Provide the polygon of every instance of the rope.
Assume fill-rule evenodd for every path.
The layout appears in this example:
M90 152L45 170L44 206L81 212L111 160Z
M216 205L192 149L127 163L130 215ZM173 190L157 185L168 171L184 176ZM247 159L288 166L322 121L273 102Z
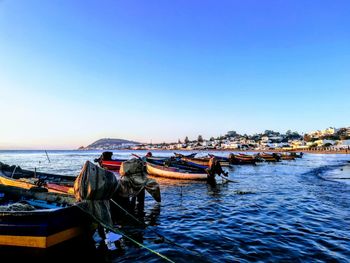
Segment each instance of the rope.
M122 235L126 238L130 240L132 242L156 255L160 257L169 262L176 263L164 255L142 244L130 237L120 230L115 228L112 226L106 224L106 223L99 219L94 216L93 214L79 206L80 205L77 205L82 211L88 214L97 222L106 229L118 234Z
M231 180L225 177L220 174L219 176L225 180L229 182L236 183L238 183L238 181Z
M11 177L12 179L14 175L17 168L17 165L16 165L12 173Z
M199 256L201 256L201 254L196 251L185 247L179 244L178 244L171 240L160 234L156 231L152 229L149 230L154 233L158 236L162 238L164 240L171 244L196 254ZM111 198L110 201L124 212L142 226L147 227L148 225L140 221L126 210L113 200Z

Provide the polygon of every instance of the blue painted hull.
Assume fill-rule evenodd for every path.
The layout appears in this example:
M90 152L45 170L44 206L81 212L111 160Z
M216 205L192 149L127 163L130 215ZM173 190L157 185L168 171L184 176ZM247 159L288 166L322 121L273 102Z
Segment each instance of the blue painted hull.
M88 232L92 230L92 223L90 219L78 206L71 205L62 206L58 205L54 208L37 208L36 210L28 211L0 211L0 246L15 246L22 247L47 248L66 241ZM5 197L8 193L7 189L12 191L18 189L14 187L7 187L6 189L3 185L0 189L0 193L4 193ZM40 193L40 196L53 195L49 193ZM17 193L26 193L26 190L20 189ZM11 198L14 193L11 192Z

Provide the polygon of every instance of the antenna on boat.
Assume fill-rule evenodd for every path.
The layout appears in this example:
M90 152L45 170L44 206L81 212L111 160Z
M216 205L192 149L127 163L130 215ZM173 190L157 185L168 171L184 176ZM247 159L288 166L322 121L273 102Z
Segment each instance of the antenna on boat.
M50 162L51 162L47 152L45 149L46 156L50 164Z

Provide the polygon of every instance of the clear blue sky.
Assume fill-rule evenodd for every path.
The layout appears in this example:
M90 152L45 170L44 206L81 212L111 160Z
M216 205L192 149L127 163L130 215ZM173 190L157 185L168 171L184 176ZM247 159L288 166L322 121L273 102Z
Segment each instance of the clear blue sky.
M286 1L233 1L128 1L2 0L0 4L0 148L75 148L103 137L122 138L148 142L176 141L187 136L192 140L200 134L206 138L223 134L230 129L249 134L271 129L283 132L289 129L304 132L325 128L349 126L350 64L350 1Z

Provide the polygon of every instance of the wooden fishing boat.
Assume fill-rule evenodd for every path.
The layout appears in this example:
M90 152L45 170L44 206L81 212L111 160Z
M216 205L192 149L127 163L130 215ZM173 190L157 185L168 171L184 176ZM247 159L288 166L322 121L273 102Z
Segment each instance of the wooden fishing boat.
M208 167L209 165L209 158L196 158L182 157L181 160L191 163L194 163L199 165ZM224 160L219 160L220 164L225 167L230 166L230 163L228 161Z
M206 173L205 169L209 168L207 166L203 166L195 163L187 162L181 159L182 158L174 157L175 156L162 160L155 159L147 157L146 156L145 161L156 165L170 167L186 170L193 173Z
M213 154L208 154L208 158L214 157L218 160L224 162L229 162L229 158L215 155Z
M115 160L105 161L103 159L100 163L100 166L105 169L108 170L115 171L119 171L122 163L127 160L117 159L113 159Z
M219 159L221 166L224 162L224 164L228 163L231 165L242 165L251 164L255 164L255 159L242 157L240 156L235 155L231 153L229 156L230 157L223 157L210 154L207 155L210 157L215 157L218 161Z
M209 163L209 158L196 158L182 157L181 160L191 163L193 163L204 166L208 167Z
M249 158L253 158L253 159L256 157L248 154L238 153L239 156L243 158L244 157Z
M254 160L256 162L262 162L265 160L261 158L257 155L252 155L240 153L239 152L237 156L235 153L235 157L246 160L246 159L249 160Z
M69 176L53 174L22 169L18 166L11 166L4 164L0 162L0 185L11 186L17 187L25 189L29 189L40 186L46 188L49 192L74 194L73 185L76 178L75 176Z
M250 159L256 160L256 156L246 154L238 153L240 154L235 154L235 158L236 157L243 159L247 159L252 160Z
M205 172L197 173L190 171L191 170L182 169L174 167L168 167L151 163L146 161L146 165L147 173L151 175L161 177L174 179L185 180L207 180L207 175Z
M293 155L281 154L280 156L281 160L295 160L296 157L292 156Z
M269 162L276 162L280 161L280 156L276 154L271 154L261 153L263 154L259 154L255 155L259 158L262 158L264 161Z
M99 165L103 168L107 170L114 171L118 172L120 169L122 163L128 159L112 159L113 152L103 152L99 158L94 159L95 162L99 163Z
M42 192L38 192L17 187L0 185L0 246L24 247L31 248L45 249L88 233L90 234L93 227L92 221L77 205L74 198L69 196L55 193Z
M257 161L255 157L254 159L253 156L248 156L236 155L232 153L229 156L229 158L230 164L237 165L255 165Z
M144 156L146 157L142 157L146 159L146 160L157 162L163 162L169 159L170 158L172 157L168 157L152 156ZM140 158L139 156L135 155L136 157Z
M175 158L176 157L183 158L181 157L194 158L195 157L197 153L193 153L185 155L183 154L178 153L174 153Z
M303 152L301 152L298 154L295 152L290 152L290 155L296 158L302 158L303 154Z

